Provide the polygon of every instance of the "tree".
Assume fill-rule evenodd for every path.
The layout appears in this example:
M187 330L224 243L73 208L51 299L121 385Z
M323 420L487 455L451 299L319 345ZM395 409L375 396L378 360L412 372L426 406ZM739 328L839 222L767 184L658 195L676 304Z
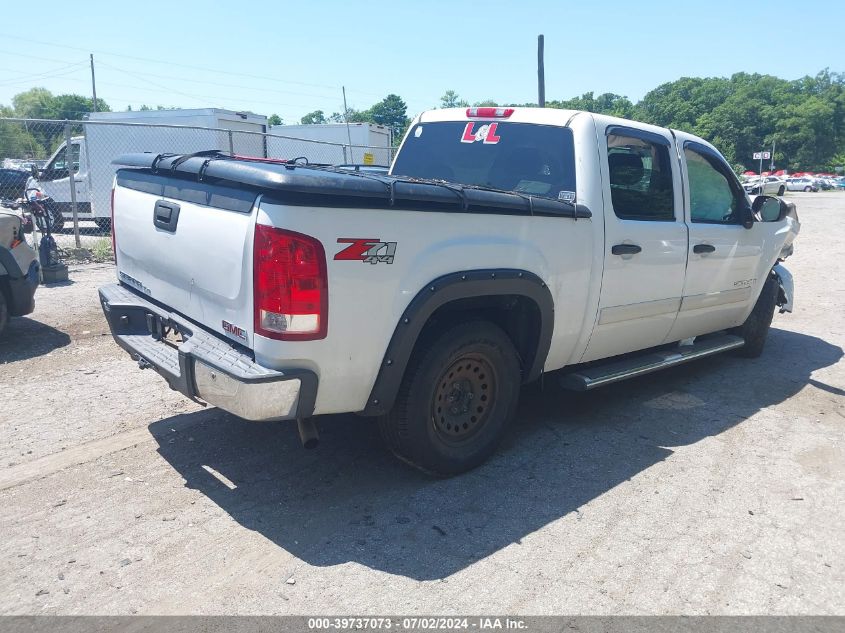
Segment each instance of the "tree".
M390 94L381 101L373 105L368 112L371 120L375 123L389 127L392 131L394 139L401 137L409 122L407 115L407 107L404 101L398 95Z
M279 115L274 113L268 117L268 125L272 126L283 125L283 120Z
M469 103L461 99L457 93L453 90L447 90L440 99L442 108L465 107L469 106Z
M301 118L300 123L304 125L323 124L327 122L324 112L321 110L316 110L305 115Z
M33 88L29 90L15 95L12 99L12 103L15 115L22 118L39 118L44 119L51 118L53 111L53 96L51 92L44 88Z

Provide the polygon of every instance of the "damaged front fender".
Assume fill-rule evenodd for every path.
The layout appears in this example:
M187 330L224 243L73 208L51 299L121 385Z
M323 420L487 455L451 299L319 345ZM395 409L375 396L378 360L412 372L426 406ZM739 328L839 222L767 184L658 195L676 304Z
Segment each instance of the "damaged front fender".
M779 286L779 291L777 305L780 306L780 313L789 312L793 312L794 298L794 284L792 274L782 264L778 264L773 267L773 272L777 278Z

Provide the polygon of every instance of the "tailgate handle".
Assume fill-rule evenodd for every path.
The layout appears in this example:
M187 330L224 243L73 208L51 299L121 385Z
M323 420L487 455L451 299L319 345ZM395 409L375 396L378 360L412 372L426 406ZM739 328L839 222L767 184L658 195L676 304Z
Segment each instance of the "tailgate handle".
M177 225L179 216L180 208L179 204L162 200L156 202L154 209L154 224L156 227L169 232L175 232Z

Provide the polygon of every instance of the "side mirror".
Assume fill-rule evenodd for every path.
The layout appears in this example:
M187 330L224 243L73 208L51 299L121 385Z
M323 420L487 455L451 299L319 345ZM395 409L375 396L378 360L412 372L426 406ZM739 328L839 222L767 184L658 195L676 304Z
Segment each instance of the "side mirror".
M37 180L39 176L39 172L37 166L31 164L30 169L30 173L33 178Z
M789 211L788 203L781 199L776 197L762 195L755 198L752 205L752 211L759 217L761 222L775 222L783 220Z

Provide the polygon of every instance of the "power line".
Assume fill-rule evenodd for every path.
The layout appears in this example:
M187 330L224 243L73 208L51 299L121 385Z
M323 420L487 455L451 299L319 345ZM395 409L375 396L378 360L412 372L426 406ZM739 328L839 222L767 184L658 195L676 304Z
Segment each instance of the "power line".
M6 38L20 40L30 43L62 48L90 53L92 52L97 54L165 65L172 67L180 67L188 69L210 72L217 74L225 74L240 77L246 77L286 84L292 84L336 90L341 86L293 81L280 79L276 77L257 75L186 64L175 62L171 60L162 60L122 54L99 50L35 40L7 33L1 33ZM358 90L354 92L376 96L374 93L369 93Z
M78 72L80 64L73 64L74 68L60 72L51 71L35 75L30 75L23 79L20 78L9 81L0 82L0 87L12 86L36 82L46 79L60 78L73 73Z
M131 71L103 62L98 62L103 66L128 74L135 76L144 76L176 81L202 84L242 90L248 90L274 93L325 99L334 99L337 97L321 94L317 94L275 89L270 89L263 87L236 85L198 79L185 78L138 71Z

